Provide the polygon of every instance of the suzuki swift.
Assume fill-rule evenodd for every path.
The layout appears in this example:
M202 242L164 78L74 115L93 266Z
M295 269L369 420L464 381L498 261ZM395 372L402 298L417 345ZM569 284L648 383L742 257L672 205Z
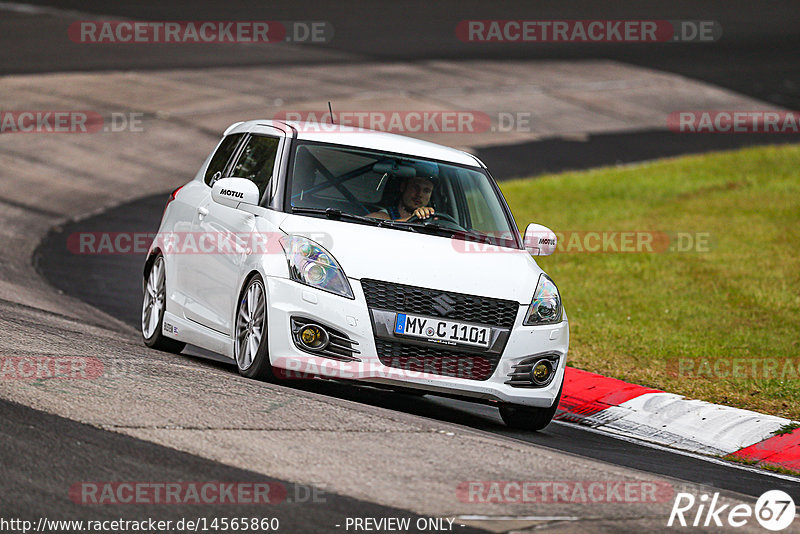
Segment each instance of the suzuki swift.
M531 256L552 254L556 247L556 234L543 226L531 223L521 237L503 195L484 164L469 153L402 136L342 126L258 119L231 125L193 179L170 195L145 265L141 333L148 347L179 353L187 343L231 357L244 377L270 380L315 377L351 381L408 392L449 396L496 406L508 426L536 430L546 427L555 414L561 394L569 337L567 318L557 287Z

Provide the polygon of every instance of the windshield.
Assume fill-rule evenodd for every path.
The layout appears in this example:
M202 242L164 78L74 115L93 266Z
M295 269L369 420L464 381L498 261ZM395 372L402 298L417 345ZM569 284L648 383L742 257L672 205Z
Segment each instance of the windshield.
M328 144L302 142L295 145L289 177L290 204L293 212L332 217L332 213L358 216L340 218L353 223L387 220L399 221L395 224L386 224L387 229L411 225L438 235L451 236L469 240L473 239L501 246L519 248L515 232L510 225L501 198L484 170L411 157ZM409 218L409 213L421 206L433 208L433 216L426 219Z

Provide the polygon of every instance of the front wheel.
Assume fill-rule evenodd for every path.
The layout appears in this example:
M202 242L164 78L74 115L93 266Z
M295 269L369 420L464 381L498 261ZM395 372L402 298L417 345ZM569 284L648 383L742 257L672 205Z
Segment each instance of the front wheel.
M240 298L237 313L234 344L234 355L239 372L242 376L260 380L269 380L274 378L268 352L266 300L266 295L262 277L256 273L247 284Z
M158 254L151 265L148 275L143 299L142 310L141 330L144 342L147 346L155 349L169 352L180 353L186 344L163 335L163 321L166 305L166 288L165 265L163 256Z
M517 406L506 405L499 408L501 417L506 425L511 428L523 430L538 431L544 429L552 420L557 410L563 389L563 380L558 394L551 407L547 408L529 408Z

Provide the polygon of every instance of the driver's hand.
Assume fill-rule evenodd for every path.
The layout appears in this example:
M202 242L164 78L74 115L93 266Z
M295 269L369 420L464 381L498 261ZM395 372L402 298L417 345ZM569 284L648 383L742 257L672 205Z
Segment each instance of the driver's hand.
M412 214L420 219L426 219L433 215L435 211L433 207L422 207L416 209Z

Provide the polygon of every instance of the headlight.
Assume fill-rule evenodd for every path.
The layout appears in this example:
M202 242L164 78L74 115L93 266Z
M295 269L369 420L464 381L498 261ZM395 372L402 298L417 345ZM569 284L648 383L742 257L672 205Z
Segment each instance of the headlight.
M284 250L287 260L291 279L304 284L349 298L354 300L354 295L345 275L331 254L316 242L301 236L289 235L281 238L280 242Z
M532 302L525 320L523 324L527 326L538 325L556 324L562 321L562 307L559 293L555 284L546 274L542 273L539 278Z

